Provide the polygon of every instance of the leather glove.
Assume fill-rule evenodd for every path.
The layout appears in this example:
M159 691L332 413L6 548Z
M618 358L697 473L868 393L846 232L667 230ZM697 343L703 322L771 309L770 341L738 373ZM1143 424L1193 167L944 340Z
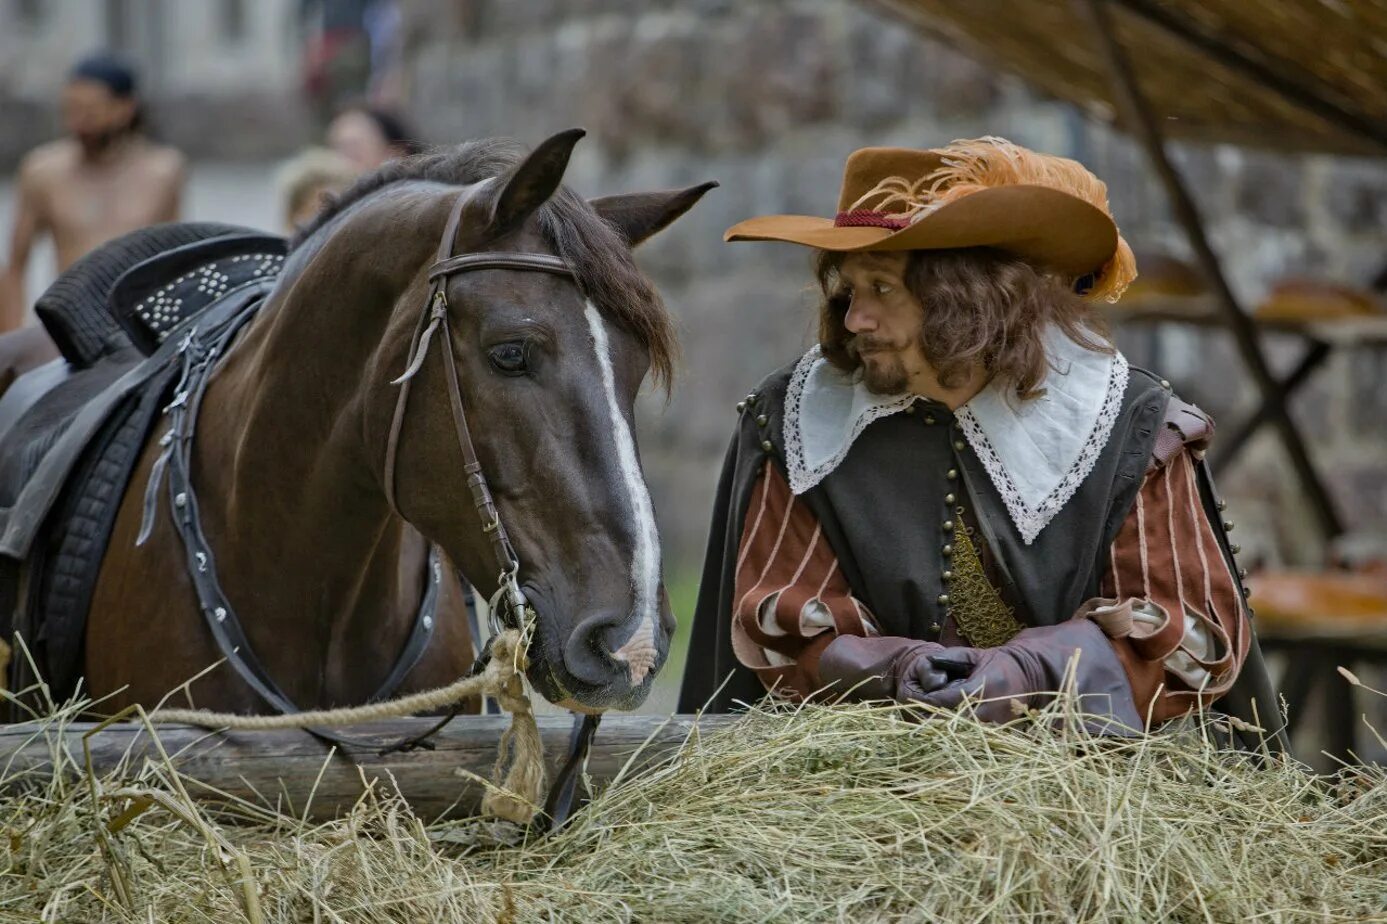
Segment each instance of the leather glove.
M1092 621L1081 618L1050 626L1027 628L999 647L985 649L958 647L931 656L931 664L938 670L960 678L917 697L920 702L943 708L957 708L967 698L976 702L975 714L984 721L1003 723L1018 717L1018 709L1042 708L1064 685L1067 668L1077 651L1079 655L1074 674L1074 687L1081 711L1099 721L1087 723L1096 731L1112 734L1143 728L1125 671L1103 629Z
M948 682L950 677L930 663L929 656L952 650L935 643L900 637L866 637L839 635L826 646L819 659L819 676L823 685L833 684L833 691L853 700L871 700L892 699L903 702L916 700Z

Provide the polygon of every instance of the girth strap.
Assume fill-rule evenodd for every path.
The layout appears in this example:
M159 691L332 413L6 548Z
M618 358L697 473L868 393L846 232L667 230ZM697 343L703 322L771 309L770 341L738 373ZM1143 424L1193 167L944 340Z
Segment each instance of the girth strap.
M207 626L226 663L266 703L285 715L299 711L256 655L234 609L220 583L212 547L202 529L197 493L192 481L192 452L197 419L218 358L225 355L240 330L254 317L261 303L257 302L243 308L217 327L201 334L194 325L177 343L182 371L174 399L165 410L171 425L161 441L164 449L149 476L141 535L137 542L143 542L151 529L160 486L165 480L173 524L185 550L188 574ZM368 701L381 701L393 695L404 678L421 659L434 633L442 572L440 552L431 545L423 597L411 632L386 679ZM308 728L309 733L334 744L373 748L392 747L400 744L349 737L328 729Z

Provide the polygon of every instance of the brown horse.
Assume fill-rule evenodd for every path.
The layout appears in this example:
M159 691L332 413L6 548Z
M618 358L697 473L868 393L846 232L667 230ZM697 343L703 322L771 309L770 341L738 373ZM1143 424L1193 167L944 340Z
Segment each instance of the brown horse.
M222 586L262 664L300 708L363 703L384 680L408 636L424 590L430 541L486 596L499 585L491 545L465 483L444 365L451 354L477 454L520 563L518 582L537 616L528 676L546 699L577 709L633 708L642 701L665 657L674 623L661 579L658 537L633 438L633 402L648 371L668 381L674 347L671 322L656 292L632 262L631 248L681 215L711 186L583 201L560 184L579 130L551 138L527 156L514 142L482 141L393 163L357 183L294 242L275 289L218 365L202 402L189 472ZM138 546L142 493L161 450L151 438L120 509L95 592L87 631L85 673L91 694L119 693L110 704L154 701L221 657L202 616L167 505L160 509L147 540ZM479 251L553 255L572 275L491 267L447 277L444 287L452 349L424 352L402 422L393 469L394 503L386 489L387 455L399 387L431 289L427 272L455 204L462 218L445 255ZM399 692L435 686L459 678L474 658L459 585L450 578L443 585L437 632ZM267 711L265 703L224 664L189 685L197 706L253 712Z

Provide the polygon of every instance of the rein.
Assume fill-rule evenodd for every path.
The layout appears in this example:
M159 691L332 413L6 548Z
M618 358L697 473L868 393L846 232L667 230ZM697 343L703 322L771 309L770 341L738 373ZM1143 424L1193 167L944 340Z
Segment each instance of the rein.
M451 209L434 261L426 274L431 287L414 333L405 372L391 383L400 387L387 441L384 477L384 488L388 503L403 520L396 496L396 469L400 438L413 380L422 367L434 338L440 340L451 412L467 484L485 534L489 539L498 570L497 588L489 600L488 614L493 639L505 630L520 630L529 604L518 583L519 560L496 507L472 439L456 369L456 361L448 319L447 283L454 275L483 270L543 272L576 281L572 268L557 256L525 252L486 252L451 254L467 197L461 194ZM557 828L567 820L575 803L577 770L586 757L601 716L575 714L568 756L550 793L545 812L550 827ZM415 747L440 730L457 715L457 706L421 736L400 746ZM490 655L489 643L468 673L475 673L485 666Z

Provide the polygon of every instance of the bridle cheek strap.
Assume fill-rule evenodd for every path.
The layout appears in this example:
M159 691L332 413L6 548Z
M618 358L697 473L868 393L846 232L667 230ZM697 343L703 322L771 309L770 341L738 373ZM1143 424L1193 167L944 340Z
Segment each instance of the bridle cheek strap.
M449 401L466 481L484 534L489 538L498 568L498 590L491 603L493 629L499 632L498 621L516 624L526 602L516 580L519 562L496 507L471 436L456 368L456 358L448 322L447 280L453 275L480 270L499 270L543 272L573 278L572 270L562 259L549 254L490 252L451 255L466 198L464 193L453 206L438 249L436 260L429 270L430 291L412 338L409 359L404 373L391 383L400 386L387 443L383 486L389 505L403 519L396 497L396 469L399 443L413 378L422 367L434 339L441 341Z

